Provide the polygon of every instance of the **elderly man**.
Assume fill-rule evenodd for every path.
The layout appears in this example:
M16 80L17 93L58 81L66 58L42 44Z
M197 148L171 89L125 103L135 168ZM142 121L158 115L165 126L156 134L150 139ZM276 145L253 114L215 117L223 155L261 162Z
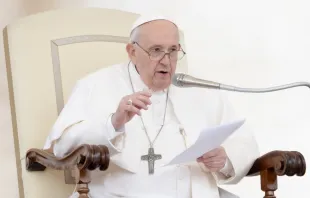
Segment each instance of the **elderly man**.
M140 17L133 26L130 41L126 47L130 61L100 70L78 81L76 86L70 98L53 127L45 145L45 149L52 149L56 156L62 157L80 144L98 144L107 146L111 154L111 163L107 171L103 172L97 171L92 171L92 181L89 186L91 198L133 197L142 198L214 198L225 197L217 184L233 184L239 182L246 174L254 161L259 155L255 140L250 132L243 126L220 147L206 153L195 161L185 164L166 166L161 166L186 149L194 143L203 128L219 125L236 119L227 100L216 91L195 88L187 89L178 88L171 85L172 77L175 72L177 63L185 54L179 43L179 32L178 27L173 21L159 17L150 18Z

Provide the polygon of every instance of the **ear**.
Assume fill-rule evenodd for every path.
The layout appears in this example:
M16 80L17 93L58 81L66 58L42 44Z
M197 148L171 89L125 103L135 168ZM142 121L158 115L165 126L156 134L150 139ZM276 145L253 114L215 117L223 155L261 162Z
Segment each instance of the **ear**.
M132 43L128 43L126 46L126 50L128 54L129 59L134 63L132 64L136 64L136 55L135 51L136 52L133 44Z

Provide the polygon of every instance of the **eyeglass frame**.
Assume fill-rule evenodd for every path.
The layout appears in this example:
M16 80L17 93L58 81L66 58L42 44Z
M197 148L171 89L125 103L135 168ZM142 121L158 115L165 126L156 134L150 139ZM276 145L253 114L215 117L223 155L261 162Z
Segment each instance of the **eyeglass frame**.
M134 41L131 43L134 44L132 45L137 44L138 47L142 49L142 50L148 54L150 60L155 61L161 61L167 54L169 58L171 61L171 57L170 56L173 51L169 52L161 51L159 52L163 52L165 53L162 57L161 59L157 60L155 60L151 59L151 55L150 52L149 52L142 47L138 42ZM186 53L183 49L179 43L179 50L178 48L177 52L181 52L179 51L183 52L183 55L181 59L176 59L176 61L180 61L186 54Z

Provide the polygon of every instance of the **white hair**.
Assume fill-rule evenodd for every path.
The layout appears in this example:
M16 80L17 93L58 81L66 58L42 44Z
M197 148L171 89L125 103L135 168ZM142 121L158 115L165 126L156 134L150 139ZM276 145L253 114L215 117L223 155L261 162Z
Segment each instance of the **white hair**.
M135 30L134 28L130 35L130 39L129 42L131 43L139 41L138 40L140 29L140 27L136 27Z

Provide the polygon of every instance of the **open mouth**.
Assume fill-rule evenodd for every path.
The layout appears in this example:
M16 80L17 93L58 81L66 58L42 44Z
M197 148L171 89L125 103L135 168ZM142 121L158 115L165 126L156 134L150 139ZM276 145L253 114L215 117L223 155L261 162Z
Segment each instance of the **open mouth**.
M166 71L158 71L158 73L164 74L168 74L168 72Z

